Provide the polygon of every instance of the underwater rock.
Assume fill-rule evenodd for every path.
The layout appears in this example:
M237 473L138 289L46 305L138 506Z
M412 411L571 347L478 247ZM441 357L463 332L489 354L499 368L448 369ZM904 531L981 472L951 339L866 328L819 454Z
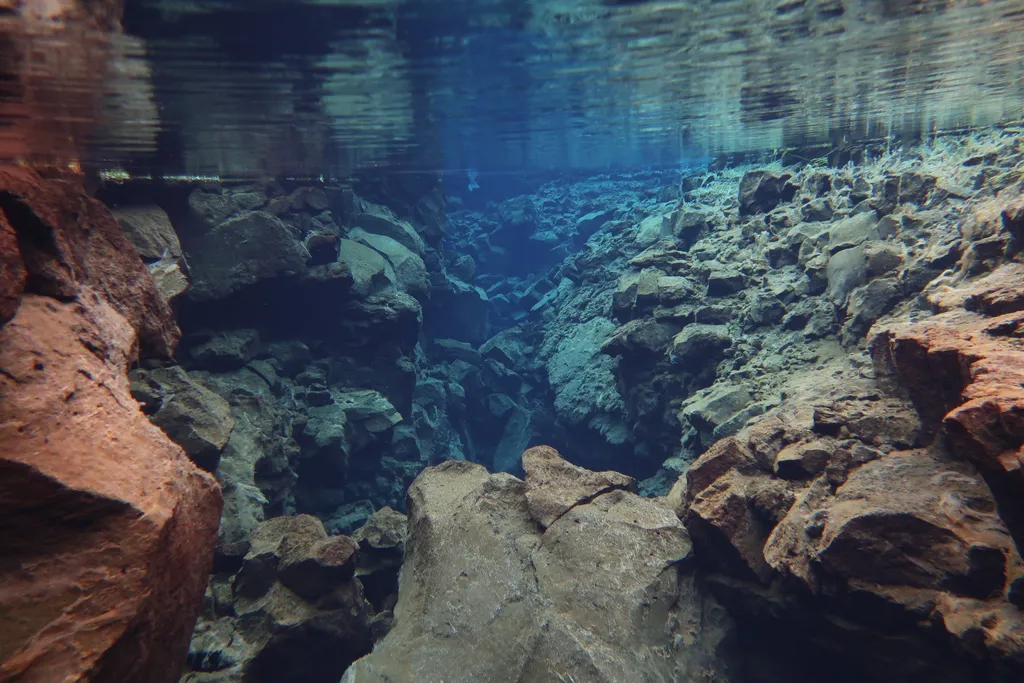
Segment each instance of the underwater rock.
M197 382L191 380L183 369L177 366L148 370L134 370L131 374L133 396L144 399L140 401L151 421L181 447L195 463L203 469L211 472L216 470L222 451L227 443L235 423L227 401Z
M168 683L178 679L188 634L195 620L212 557L221 500L216 483L142 415L129 392L127 368L143 354L169 356L178 335L171 314L146 269L108 210L70 181L44 181L23 170L0 170L4 227L21 236L20 258L28 278L14 317L0 328L0 514L5 521L0 534L5 560L0 576L0 611L13 617L4 620L0 678L39 681L70 677L80 680Z
M190 285L180 243L169 218L161 207L154 205L140 205L120 208L113 211L121 226L123 234L131 241L147 266L154 279L161 294L169 301L187 290Z
M0 172L0 185L6 193L0 205L16 235L25 269L33 284L27 291L64 300L90 299L97 296L107 302L137 330L141 356L169 358L180 336L170 308L129 241L125 239L116 220L103 204L87 195L78 185L69 181L43 181L27 170L5 166ZM17 282L17 266L13 271Z
M1018 340L1024 325L1024 282L1015 276L1019 269L1015 264L964 288L960 296L945 294L946 302L959 297L965 305L985 310L984 301L999 301L1002 305L986 307L993 312L987 315L953 309L917 323L885 325L873 332L871 346L877 371L897 380L905 387L929 431L941 430L959 456L973 463L991 485L1015 539L1024 538L1024 528L1018 521L1019 500L1024 499L1024 481L1021 477L1024 422L1019 418L1024 410L1024 349Z
M356 576L363 586L366 598L378 612L375 623L393 617L393 609L398 597L398 578L404 555L408 523L407 516L386 506L371 515L365 524L352 534L352 538L358 545Z
M421 257L397 241L387 236L372 234L359 229L349 233L349 238L370 247L382 255L392 267L394 274L394 284L408 293L420 299L424 298L429 290L429 280L426 267Z
M186 340L189 344L187 352L190 367L197 369L226 372L240 368L254 358L260 347L259 333L253 329L237 329L226 333L198 334Z
M17 235L3 211L0 211L0 327L15 315L25 285L26 273L17 240Z
M600 495L618 489L636 493L636 482L633 478L614 472L593 472L571 464L560 457L557 451L547 446L539 446L526 450L522 455L522 464L528 489L526 495L531 516L544 528L550 527L557 519L576 506L592 501Z
M432 289L425 319L428 331L436 337L446 337L475 345L482 344L488 337L490 309L487 294L479 287L471 285L454 278L448 278L443 287L436 287Z
M368 233L379 235L394 240L418 256L423 256L426 247L422 239L410 223L397 218L385 207L364 202L363 212L353 217L354 224Z
M711 445L719 436L729 436L718 432L719 428L726 424L735 416L746 409L753 402L753 397L745 386L724 382L707 389L697 392L685 402L680 414L699 434L703 445Z
M1024 410L1024 353L1014 332L1024 325L1024 306L1012 303L987 315L964 310L967 302L978 311L986 301L1024 301L1015 294L1024 291L1015 263L986 277L930 293L943 313L915 322L892 320L876 325L868 336L878 383L808 380L807 389L735 436L717 442L698 459L677 485L672 497L693 538L699 564L710 574L709 587L737 619L751 658L822 657L848 671L840 680L906 681L925 677L939 681L1009 681L1024 674L1024 645L1017 590L1024 568L1019 551L1022 487L1020 457L1024 434L1016 415ZM787 639L773 637L773 629L789 628ZM912 406L887 392L909 395ZM767 585L793 586L778 594ZM794 647L792 637L813 645Z
M321 523L313 517L301 515L268 520L254 529L251 549L230 584L233 588L207 608L195 629L188 657L189 669L180 683L280 681L284 683L335 683L349 664L371 648L371 607L363 597L361 584L353 576L356 563L355 541L343 536L328 537ZM217 576L213 578L210 590L216 591Z
M766 213L777 207L781 203L791 201L800 187L791 183L792 175L763 170L747 172L739 183L739 207L740 215L752 215L758 213Z
M183 246L187 254L192 282L189 297L198 301L220 299L262 280L301 273L310 259L310 254L294 230L275 216L264 211L250 211L229 217L206 231L198 233L186 232L181 235Z
M544 487L568 484L561 476L529 483L505 474L489 474L479 465L452 461L425 470L410 487L409 535L393 628L369 655L351 665L342 681L497 680L543 680L553 672L566 680L689 679L711 674L719 681L731 680L723 641L731 625L720 608L699 595L688 567L692 551L685 531L666 504L620 490L580 498L544 531L539 530L527 498L560 500L565 496ZM545 461L572 478L552 450Z
M179 259L184 255L179 240L169 217L163 209L156 205L137 205L139 206L120 207L112 210L113 215L119 221L122 232L132 243L139 254L145 262L150 263L164 258Z
M380 291L396 281L397 277L390 264L381 253L367 245L350 239L341 239L339 245L339 261L346 265L353 279L352 291L357 297L366 298Z

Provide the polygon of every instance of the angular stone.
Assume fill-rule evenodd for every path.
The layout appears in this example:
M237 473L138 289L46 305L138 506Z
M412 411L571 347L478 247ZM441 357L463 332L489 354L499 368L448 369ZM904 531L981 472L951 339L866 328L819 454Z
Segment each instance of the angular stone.
M347 536L336 535L308 546L299 539L293 540L287 536L282 539L280 547L281 561L278 571L279 581L306 600L313 601L330 592L336 586L353 577L355 572L357 547L354 541Z
M395 285L417 298L425 298L429 288L429 280L426 267L421 257L396 240L387 236L370 233L360 229L350 233L349 238L370 247L385 257L392 267L396 278Z
M831 442L823 441L813 441L811 442L800 442L789 445L780 450L776 456L774 466L775 474L784 479L808 479L818 475L823 471L831 456L834 446Z
M348 268L354 280L353 291L359 298L366 298L391 284L395 276L387 261L381 253L362 243L347 239L341 239L339 245L339 258Z
M62 300L81 300L84 305L97 296L106 301L137 331L141 356L167 358L171 356L180 335L170 307L132 246L123 236L119 225L106 206L89 196L75 183L63 181L43 181L32 172L12 166L0 168L0 186L4 192L0 204L18 239L22 259L34 293ZM82 283L96 285L84 289Z
M617 489L636 492L636 482L633 478L614 472L594 472L575 466L561 458L555 449L545 446L527 449L522 456L522 465L525 472L527 485L526 496L531 516L544 528L548 527L569 510L576 506L590 501L599 495Z
M672 680L681 671L706 671L708 676L723 676L726 663L719 649L729 624L723 613L700 597L686 568L691 550L685 530L666 504L617 489L571 509L543 533L529 513L527 484L506 474L489 475L481 466L453 460L424 471L409 490L410 536L393 628L370 655L355 663L342 679L345 683L428 680L543 681L556 672L565 680L589 681Z
M151 421L159 427L176 443L181 446L196 464L207 471L215 471L222 451L227 443L235 423L228 402L201 384L192 381L181 367L174 366L150 371L138 370L132 372L133 383L142 383L158 393L149 411ZM137 391L133 385L133 395Z
M188 255L192 284L189 296L199 302L220 299L262 280L297 274L304 271L310 256L306 248L289 226L273 215L262 211L252 211L232 216L202 234L183 235L183 245Z
M829 254L834 254L839 251L855 247L867 241L878 240L880 235L877 228L878 220L873 212L857 213L849 218L843 219L832 224L829 236L827 249Z
M732 336L727 327L723 325L689 324L672 341L669 351L674 360L678 359L682 362L690 362L694 360L706 360L714 358L723 351L731 346L733 341Z
M150 263L164 259L176 261L182 257L183 253L178 237L167 213L157 205L139 205L141 206L119 207L112 212L119 222L123 233L132 243L143 260Z
M746 173L741 180L739 187L739 210L741 216L750 215L769 212L781 203L791 201L800 187L789 182L792 176L788 174L781 174L771 171L759 170Z
M253 329L236 329L229 332L217 334L188 348L188 356L194 368L221 372L233 370L242 367L254 358L260 347L260 339L257 331Z
M413 227L406 221L395 218L387 208L378 205L366 204L363 212L356 215L353 219L355 225L369 233L380 235L393 239L417 255L424 255L425 245L422 239Z
M717 427L726 423L735 415L747 408L754 399L746 387L726 382L701 391L688 399L680 412L681 417L700 433L702 444L709 445L714 442L713 434Z

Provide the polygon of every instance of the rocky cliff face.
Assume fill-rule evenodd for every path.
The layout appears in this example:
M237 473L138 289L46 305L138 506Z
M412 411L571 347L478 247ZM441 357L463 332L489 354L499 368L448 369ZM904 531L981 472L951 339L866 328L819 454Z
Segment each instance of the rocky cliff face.
M170 309L108 210L72 182L45 181L25 170L0 169L0 231L3 237L0 355L0 541L4 556L0 578L0 680L43 681L57 680L153 682L177 680L210 568L221 502L215 480L194 466L179 447L145 417L129 392L128 369L140 357L169 356L179 336Z

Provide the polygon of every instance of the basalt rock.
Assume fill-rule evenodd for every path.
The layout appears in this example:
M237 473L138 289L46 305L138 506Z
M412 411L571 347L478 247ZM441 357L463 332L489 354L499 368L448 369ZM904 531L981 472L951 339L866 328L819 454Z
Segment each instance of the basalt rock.
M370 649L370 606L364 599L360 582L353 578L357 552L354 540L344 536L327 536L321 521L303 514L295 517L279 517L262 523L252 531L252 545L239 571L232 577L214 575L210 581L204 613L196 627L188 657L189 670L181 679L182 683L260 683L271 681L286 683L335 683L349 664Z

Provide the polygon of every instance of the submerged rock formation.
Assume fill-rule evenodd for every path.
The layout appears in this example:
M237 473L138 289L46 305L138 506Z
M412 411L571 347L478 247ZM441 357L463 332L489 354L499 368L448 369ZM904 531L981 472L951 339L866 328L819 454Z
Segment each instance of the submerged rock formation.
M592 473L566 463L549 447L530 449L523 456L526 482L507 474L490 474L480 465L453 461L423 471L410 488L409 536L395 613L395 626L370 654L351 666L342 681L517 681L730 680L725 642L731 624L719 606L699 593L693 573L691 547L686 531L665 502L636 496L632 479L613 473Z
M335 683L350 663L370 649L370 606L364 599L360 582L353 579L356 568L357 545L348 536L328 536L318 519L305 515L290 517L280 517L260 523L250 533L251 546L235 576L215 575L208 590L203 612L189 651L189 672L180 680L184 682L271 681L283 683Z
M0 233L3 237L3 325L0 329L0 538L4 559L0 573L0 679L26 681L68 680L157 683L177 680L210 568L221 502L218 485L143 415L129 391L128 369L140 356L169 356L178 337L170 311L143 262L123 236L110 212L71 181L45 181L23 170L0 169Z
M1024 310L1024 283L1018 263L966 284L932 287L925 295L940 313L915 322L896 316L873 327L870 345L877 382L840 368L793 378L787 402L735 436L718 441L692 465L671 495L692 536L708 587L737 620L741 648L750 655L745 681L811 680L826 666L833 681L1012 681L1024 677L1024 622L1022 618L1021 469L1024 351L1021 338Z

